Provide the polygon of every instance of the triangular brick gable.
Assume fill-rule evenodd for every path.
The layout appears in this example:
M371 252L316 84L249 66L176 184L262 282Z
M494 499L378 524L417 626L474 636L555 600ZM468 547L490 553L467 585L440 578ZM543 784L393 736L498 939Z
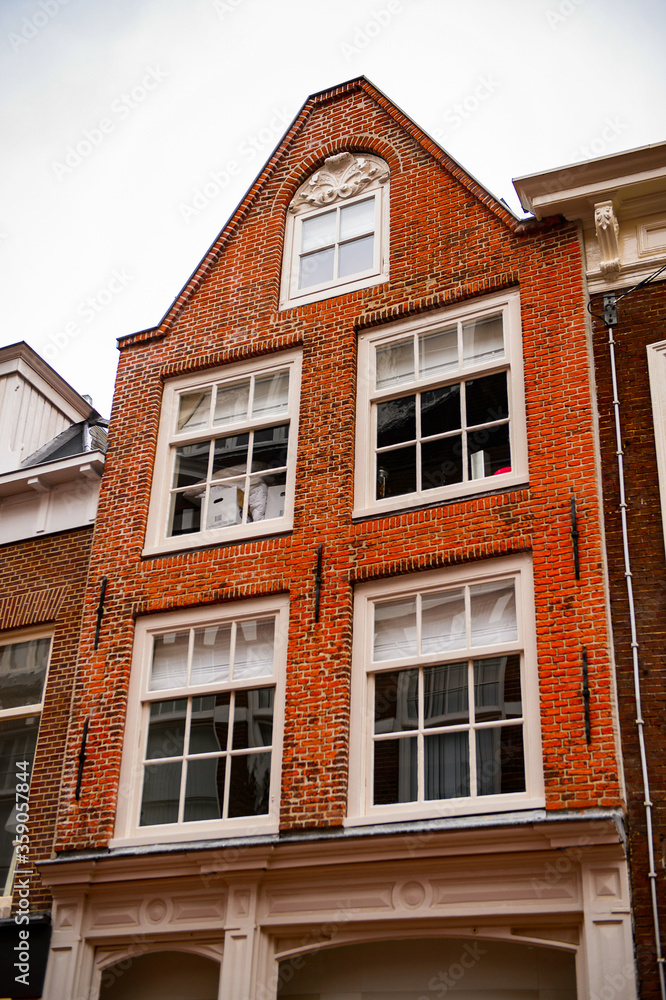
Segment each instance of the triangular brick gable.
M468 206L474 202L485 208L488 218L493 218L509 231L519 234L526 226L501 204L378 89L365 78L361 77L309 97L251 187L162 319L155 327L119 338L119 348L164 336L181 318L255 210L260 208L265 222L270 219L270 238L255 245L254 251L261 260L264 279L273 281L278 289L282 262L282 242L286 209L296 189L326 157L342 150L371 153L386 159L394 177L405 171L407 151L417 146L442 167L442 181L455 183ZM224 300L225 292L224 288L218 290L218 303ZM242 268L246 282L248 273L247 259ZM516 278L509 275L506 280L510 283ZM265 211L267 202L271 205L269 213ZM478 292L491 290L483 286ZM446 301L439 296L438 305Z

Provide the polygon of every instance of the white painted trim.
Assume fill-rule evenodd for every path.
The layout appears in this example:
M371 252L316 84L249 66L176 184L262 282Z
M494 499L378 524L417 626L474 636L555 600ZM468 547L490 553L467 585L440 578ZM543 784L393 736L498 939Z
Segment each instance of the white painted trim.
M520 299L518 291L510 291L457 306L383 326L359 336L354 517L379 516L386 512L440 504L458 498L513 489L528 483L528 458L522 349ZM382 499L375 498L374 420L375 402L402 393L407 394L433 386L460 382L476 375L485 376L500 371L508 371L509 430L512 461L511 472ZM498 313L503 315L505 355L502 359L463 367L462 362L456 371L436 378L410 381L385 391L375 390L375 348L406 336L434 332L444 326L461 324L473 318L481 319Z
M358 586L355 593L352 659L349 798L346 826L368 825L385 822L501 812L542 807L545 803L542 757L532 565L530 556L507 556L465 565L386 579ZM505 795L483 795L421 803L409 803L378 806L372 804L371 757L372 708L369 697L368 675L398 666L398 661L384 661L379 665L371 663L372 624L371 615L373 602L379 598L416 594L466 584L483 583L503 579L515 579L518 637L515 642L473 649L473 657L519 651L523 653L522 683L523 723L526 792ZM453 661L458 658L467 658L469 653L456 650L448 654L417 658L420 663ZM416 664L417 660L403 659L399 664L401 668Z
M228 365L222 368L172 380L165 385L158 436L144 550L142 555L152 555L185 550L281 533L292 529L295 486L302 355L300 351L290 351ZM262 421L262 426L272 426L278 423L289 423L289 434L284 515L278 518L173 536L167 536L171 484L172 448L191 441L220 436L230 432L228 428L216 430L210 429L201 434L179 435L174 432L178 396L181 391L235 380L245 375L260 375L282 369L289 369L289 391L288 412L283 416ZM235 425L232 432L241 433L247 427L257 425L255 421Z
M666 549L666 339L647 346L647 355L654 430L659 489L662 517L662 529Z
M166 844L218 838L222 836L249 836L277 832L278 828L284 719L284 695L288 633L289 599L285 594L278 596L162 614L139 619L135 632L125 734L121 766L115 834L110 847L162 843ZM222 689L235 690L275 685L269 812L264 816L199 821L147 826L139 826L143 771L143 748L146 736L146 723L148 707L151 701L168 698L171 690L173 697L188 697L203 693L212 694ZM173 630L221 624L227 621L240 621L274 614L276 619L273 675L236 682L149 692L148 687L153 637Z

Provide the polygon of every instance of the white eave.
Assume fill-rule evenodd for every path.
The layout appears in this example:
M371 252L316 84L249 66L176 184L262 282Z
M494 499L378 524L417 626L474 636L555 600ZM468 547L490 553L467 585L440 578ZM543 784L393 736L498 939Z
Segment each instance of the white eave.
M0 498L34 491L40 493L65 483L72 483L81 478L96 481L100 479L104 466L104 454L98 451L84 453L49 463L13 471L0 476Z
M663 195L666 190L666 142L663 142L514 179L513 183L525 211L531 212L538 220L559 214L571 221L592 218L595 203L620 195L622 202L654 195Z

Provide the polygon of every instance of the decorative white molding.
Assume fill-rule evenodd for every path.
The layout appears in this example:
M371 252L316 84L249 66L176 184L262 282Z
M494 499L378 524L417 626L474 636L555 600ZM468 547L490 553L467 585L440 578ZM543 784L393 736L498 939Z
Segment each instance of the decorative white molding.
M614 206L612 201L596 203L594 213L595 227L601 253L600 268L604 274L618 272L620 267L619 227L615 213Z
M383 184L389 179L389 171L387 166L377 159L353 155L349 152L342 152L327 158L321 168L311 176L299 190L290 207L290 212L295 213L304 205L315 207L322 207L358 195L372 183Z

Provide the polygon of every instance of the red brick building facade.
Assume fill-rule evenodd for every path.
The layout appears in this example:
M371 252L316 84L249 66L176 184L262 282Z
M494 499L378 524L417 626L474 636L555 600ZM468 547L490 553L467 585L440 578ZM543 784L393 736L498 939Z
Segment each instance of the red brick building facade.
M590 300L603 491L605 535L624 769L627 788L627 827L636 951L641 997L651 999L666 996L663 967L666 902L664 871L666 832L666 749L664 723L666 703L664 616L666 605L666 569L664 547L666 489L664 439L666 431L666 369L664 331L666 300L663 268L666 261L666 145L660 144L518 181L526 193L525 202L540 217L556 212L581 223Z
M51 896L37 876L35 861L52 855L83 604L98 490L104 458L104 429L88 400L80 396L24 342L0 349L0 652L0 934L0 977L7 992L19 971L13 966L18 957L15 947L31 927L31 991L25 981L16 984L11 996L38 996L47 953Z
M123 339L85 609L55 858L41 867L55 898L53 947L44 997L157 997L167 981L186 996L243 998L366 996L433 997L463 989L511 990L515 997L635 997L614 678L607 621L602 527L581 250L575 224L519 222L368 82L362 78L310 98L233 217L159 326ZM108 580L98 648L94 643L100 587ZM77 757L86 727L87 755L77 799Z

